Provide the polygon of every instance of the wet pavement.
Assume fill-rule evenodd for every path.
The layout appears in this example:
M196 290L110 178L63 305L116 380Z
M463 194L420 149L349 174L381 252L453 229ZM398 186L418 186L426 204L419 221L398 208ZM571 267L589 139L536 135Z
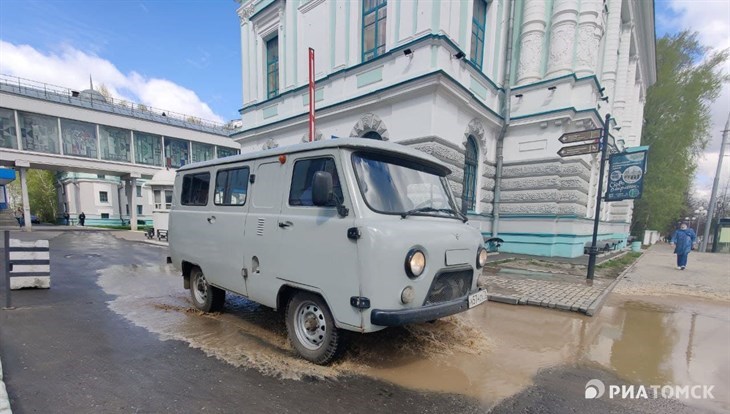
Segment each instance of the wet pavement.
M165 248L120 240L103 233L65 233L51 240L53 290L13 292L17 311L0 311L0 351L13 412L236 412L244 411L389 412L570 412L689 412L730 410L730 302L723 301L614 293L594 319L580 314L490 303L468 312L429 324L390 329L369 335L349 334L350 347L342 359L327 367L314 366L296 357L288 344L282 315L230 294L223 314L205 314L192 310L180 277L164 263ZM715 385L714 400L585 400L586 380L600 378L607 384L642 384Z

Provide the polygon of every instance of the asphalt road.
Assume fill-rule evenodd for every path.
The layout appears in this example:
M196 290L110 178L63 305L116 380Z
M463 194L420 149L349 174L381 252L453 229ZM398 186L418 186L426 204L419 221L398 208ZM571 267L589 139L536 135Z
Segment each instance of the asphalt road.
M107 233L95 232L64 232L51 240L52 285L51 290L26 290L12 293L16 310L0 312L0 349L6 384L14 413L116 413L264 412L365 413L379 412L458 413L478 412L513 413L561 413L698 412L672 401L585 400L583 394L586 381L592 378L612 379L606 372L583 367L565 367L540 371L533 386L491 408L461 395L419 392L365 377L347 376L334 380L283 380L264 375L254 369L236 368L176 340L161 341L158 336L136 326L109 310L105 302L114 298L103 292L96 283L98 271L112 265L162 263L165 259L165 248L119 240Z

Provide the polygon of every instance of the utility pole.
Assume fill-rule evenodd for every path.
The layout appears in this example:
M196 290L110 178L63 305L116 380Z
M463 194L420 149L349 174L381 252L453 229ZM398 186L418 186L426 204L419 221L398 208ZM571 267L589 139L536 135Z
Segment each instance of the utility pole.
M718 188L719 184L719 179L721 174L723 158L725 154L725 148L727 143L728 133L730 130L730 112L723 132L723 136L719 156L716 173L714 178L712 191L708 211L707 222L705 227L700 252L706 252L710 229L711 227L714 214Z

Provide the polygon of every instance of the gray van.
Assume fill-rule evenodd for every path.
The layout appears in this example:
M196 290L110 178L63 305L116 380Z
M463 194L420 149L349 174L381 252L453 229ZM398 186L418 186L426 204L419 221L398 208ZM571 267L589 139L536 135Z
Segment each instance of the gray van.
M223 309L226 290L271 308L285 310L286 327L292 347L304 358L319 365L328 363L343 350L342 330L369 333L388 327L434 320L475 307L487 300L487 292L477 288L477 279L488 258L480 231L466 224L467 218L459 211L446 178L451 170L432 156L406 146L366 139L350 138L307 143L186 165L177 171L169 223L169 241L172 264L179 268L196 307L208 313Z

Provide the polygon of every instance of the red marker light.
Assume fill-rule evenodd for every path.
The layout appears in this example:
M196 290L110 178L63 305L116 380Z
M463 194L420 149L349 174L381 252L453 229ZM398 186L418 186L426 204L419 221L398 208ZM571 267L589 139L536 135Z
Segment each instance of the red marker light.
M279 159L280 164L284 164L286 161L286 155L281 155L280 154Z

